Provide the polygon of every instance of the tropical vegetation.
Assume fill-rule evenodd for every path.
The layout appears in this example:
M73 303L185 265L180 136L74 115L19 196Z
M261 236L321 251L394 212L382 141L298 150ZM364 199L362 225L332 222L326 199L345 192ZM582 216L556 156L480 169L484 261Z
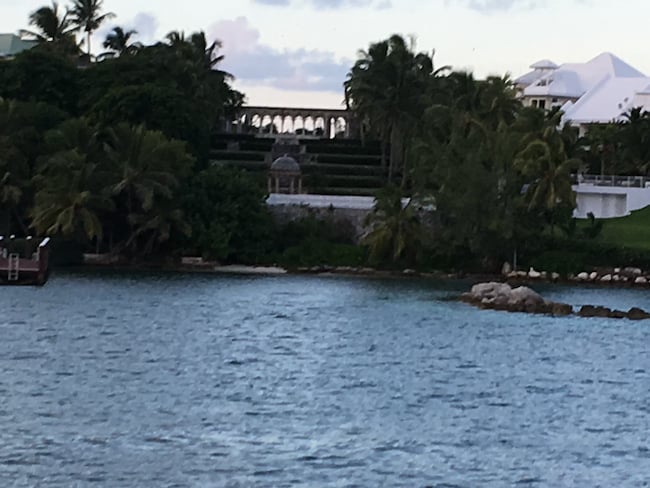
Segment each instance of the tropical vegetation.
M353 232L334 221L319 222L313 216L279 227L266 211L264 189L252 175L209 163L213 138L236 113L245 96L232 87L233 76L222 70L221 43L202 34L173 31L151 46L137 42L137 31L111 25L102 46L110 52L94 57L90 37L114 17L101 0L74 0L66 7L54 2L33 12L22 35L38 41L38 46L0 65L0 233L47 234L79 245L82 250L117 254L133 260L166 259L189 253L223 261L292 263L307 266L326 262L493 270L514 256L529 261L561 244L590 241L601 235L602 224L579 225L571 218L575 203L571 176L581 171L646 175L650 168L650 114L634 108L625 121L597 127L581 138L575 129L561 125L561 113L523 106L510 78L492 76L478 81L469 73L434 66L434 53L418 52L414 41L395 35L361 50L344 83L345 102L361 124L361 144L379 144L386 187L379 194L360 246L354 244Z

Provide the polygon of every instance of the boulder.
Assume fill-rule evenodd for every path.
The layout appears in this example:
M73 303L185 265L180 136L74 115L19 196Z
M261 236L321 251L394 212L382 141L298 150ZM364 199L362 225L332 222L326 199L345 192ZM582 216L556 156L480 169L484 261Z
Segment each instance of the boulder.
M506 283L490 282L488 283L482 283L473 286L470 293L476 300L481 301L486 298L489 299L494 299L500 296L508 296L513 289Z
M590 275L588 273L584 272L577 274L577 279L581 281L587 281L590 279Z
M484 309L499 310L514 312L523 312L537 314L550 314L554 316L566 316L574 314L572 305L546 301L537 293L533 290L524 286L512 289L507 283L490 282L474 285L470 292L462 295L461 300ZM581 307L577 314L581 317L590 317L641 320L650 319L650 313L638 308L633 308L626 312L615 310L602 306L585 305Z
M512 272L513 270L511 264L508 262L504 262L503 266L502 267L502 275L507 276L509 276Z
M596 281L597 277L598 279L598 274L597 272L593 272L589 275L589 279L592 281Z
M523 306L527 308L536 308L544 305L544 300L538 293L527 287L522 286L511 290L508 299L508 306Z
M568 304L550 302L550 313L554 316L568 316L573 314L573 307Z
M624 268L623 271L625 274L638 276L642 274L643 273L641 269L640 268L626 267L628 268Z
M600 281L606 283L612 282L612 275L610 274L608 274L600 278Z
M499 310L513 312L522 312L538 314L552 314L560 316L569 315L574 311L570 305L547 302L537 293L533 290L527 287L520 287L513 289L508 285L504 283L497 283L493 282L475 285L470 292L462 295L461 300L485 309Z
M532 279L537 279L541 278L542 274L531 267L528 273L528 277Z
M578 313L579 316L588 318L599 317L604 318L609 317L612 312L610 308L599 306L586 305L582 306Z
M621 272L621 268L614 268L614 273L618 274L619 273Z
M631 320L645 320L650 319L650 313L647 312L639 308L635 307L633 307L627 312L626 316Z
M634 282L635 284L644 285L648 283L648 282L647 278L640 276L636 278Z

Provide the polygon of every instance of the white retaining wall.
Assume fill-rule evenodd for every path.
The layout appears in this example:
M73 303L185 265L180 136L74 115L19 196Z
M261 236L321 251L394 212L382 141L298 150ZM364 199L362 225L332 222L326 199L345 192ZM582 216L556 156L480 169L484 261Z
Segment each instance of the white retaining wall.
M588 213L593 213L596 218L613 218L622 217L628 215L633 211L650 206L650 188L630 188L619 186L600 186L583 183L572 187L576 193L577 207L574 213L575 218L587 218Z

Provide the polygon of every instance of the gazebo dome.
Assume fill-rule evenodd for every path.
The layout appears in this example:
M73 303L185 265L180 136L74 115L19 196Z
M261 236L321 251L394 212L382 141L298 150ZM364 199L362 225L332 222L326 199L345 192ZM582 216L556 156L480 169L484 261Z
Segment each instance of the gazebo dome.
M283 173L301 173L300 166L297 161L288 155L284 155L276 159L272 164L270 169L274 172Z

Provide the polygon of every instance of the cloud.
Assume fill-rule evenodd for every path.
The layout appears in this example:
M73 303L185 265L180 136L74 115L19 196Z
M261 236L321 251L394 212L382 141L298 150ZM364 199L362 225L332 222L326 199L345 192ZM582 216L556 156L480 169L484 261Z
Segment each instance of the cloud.
M468 0L468 7L481 12L503 11L510 10L514 8L520 8L526 10L534 9L543 6L544 2L543 0Z
M353 62L349 60L337 60L332 52L302 49L288 49L280 50L260 42L260 35L258 30L251 26L246 17L239 17L235 19L217 22L208 29L207 35L209 39L220 39L223 43L223 53L225 57L222 68L231 73L239 80L245 83L252 83L285 90L326 91L342 93L342 84Z
M148 43L154 42L158 28L158 20L153 14L142 12L137 14L133 20L128 24L130 28L135 29L138 33L138 37L142 43Z
M122 27L127 31L132 29L138 32L132 39L146 44L150 44L157 41L158 20L153 14L142 12L136 15L133 19L123 22L119 21L111 24L104 24L96 33L93 37L101 43L111 31L118 25Z
M254 3L273 6L288 6L300 3L310 5L318 9L323 9L334 10L346 7L358 8L363 7L371 7L377 9L383 9L390 8L392 5L390 0L303 0L299 1L289 0L253 0Z
M499 12L503 12L515 9L526 10L530 10L543 7L546 5L546 0L458 0L458 2L453 2L453 0L446 0L445 4L456 3L460 3L470 9L486 14Z

